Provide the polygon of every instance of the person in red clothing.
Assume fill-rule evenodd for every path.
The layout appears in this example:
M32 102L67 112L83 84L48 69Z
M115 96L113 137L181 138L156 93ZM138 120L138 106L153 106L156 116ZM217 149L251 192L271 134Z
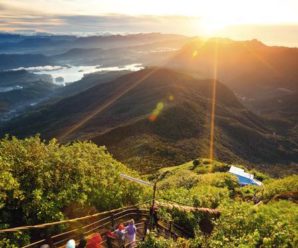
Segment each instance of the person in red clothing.
M113 232L112 231L108 231L106 234L107 240L107 247L109 248L113 248L113 240L117 239L117 235Z
M101 235L98 233L96 233L92 235L90 239L88 239L87 243L86 248L102 248L102 245L101 244L103 240L102 239Z

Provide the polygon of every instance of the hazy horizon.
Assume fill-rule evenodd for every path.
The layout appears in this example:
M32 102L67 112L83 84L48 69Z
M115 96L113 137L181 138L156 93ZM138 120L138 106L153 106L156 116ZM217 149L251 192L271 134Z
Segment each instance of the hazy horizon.
M115 33L147 33L152 32L180 34L190 36L210 37L217 36L240 40L257 39L269 45L276 45L298 47L298 2L290 0L284 1L241 1L229 0L224 2L214 0L206 2L188 0L181 2L171 2L165 1L161 3L153 1L142 4L133 0L129 0L120 2L115 0L109 1L98 1L94 0L80 1L76 0L72 1L62 0L47 1L43 0L30 0L25 2L17 0L11 1L3 0L0 4L0 32L21 33L44 32L58 34L72 34L85 36L90 34Z

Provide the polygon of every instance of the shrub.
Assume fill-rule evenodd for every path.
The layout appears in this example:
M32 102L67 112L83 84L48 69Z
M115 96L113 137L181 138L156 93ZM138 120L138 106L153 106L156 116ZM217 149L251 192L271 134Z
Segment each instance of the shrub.
M216 223L214 231L208 240L208 247L278 247L295 247L297 244L298 223L297 216L297 206L290 202L281 201L276 203L255 207L247 203L228 203L221 207L222 213L221 218L214 223Z
M193 164L192 169L193 170L199 166L200 165L200 161L198 159L194 159L196 160L193 160Z
M276 196L280 194L291 192L297 192L298 190L298 175L294 175L292 176L286 177L281 179L265 181L263 188L263 190L258 193L258 197L259 197L263 200L269 200Z
M52 140L48 143L43 142L38 136L22 140L15 138L9 139L7 138L0 141L0 211L1 225L5 227L42 223L65 219L64 209L70 206L78 206L84 209L93 206L99 210L104 210L111 209L138 202L143 195L143 187L133 183L122 180L119 175L122 172L138 176L120 163L114 160L104 147L98 147L94 144L87 142L77 142L67 145L60 145L56 140ZM4 240L6 236L0 236Z

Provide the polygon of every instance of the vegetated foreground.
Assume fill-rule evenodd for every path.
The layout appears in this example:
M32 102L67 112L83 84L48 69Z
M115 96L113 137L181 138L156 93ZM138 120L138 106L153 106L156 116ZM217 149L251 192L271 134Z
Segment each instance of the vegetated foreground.
M114 159L104 147L99 147L92 143L86 142L75 142L65 145L60 145L55 139L45 143L38 136L26 139L7 138L0 140L0 207L1 229L10 227L49 222L59 220L76 217L100 211L143 202L151 198L151 190L144 186L125 181L120 178L119 173L125 173L139 178L138 173L128 168ZM158 184L158 197L183 204L192 206L216 208L221 211L221 216L217 219L209 219L202 213L185 212L178 209L169 209L161 207L157 213L165 219L172 220L193 233L193 238L173 240L156 237L152 234L138 246L143 247L297 247L298 237L298 209L297 205L298 175L278 179L274 179L257 171L250 171L258 179L264 183L262 187L252 186L240 187L235 177L227 172L230 165L216 161L210 161L206 159L198 159L195 163L191 162L177 166L164 168L144 179L153 180L163 175ZM42 236L46 233L24 232L0 234L0 247L19 247L28 243L32 240ZM62 230L46 229L42 231L52 234ZM210 228L206 229L206 222Z

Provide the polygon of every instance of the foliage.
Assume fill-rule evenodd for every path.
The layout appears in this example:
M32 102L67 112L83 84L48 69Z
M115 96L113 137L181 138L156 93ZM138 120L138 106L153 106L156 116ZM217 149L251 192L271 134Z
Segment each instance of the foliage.
M37 136L21 140L16 138L6 138L0 141L0 218L3 227L42 223L64 219L68 217L64 211L72 206L78 207L82 210L94 207L98 210L104 210L117 208L122 206L139 202L144 194L142 192L144 187L122 180L119 176L120 172L137 175L120 163L114 160L104 147L98 147L94 144L86 142L76 142L66 145L60 145L55 139L45 143Z
M204 185L203 186L199 186L194 188L190 190L190 195L192 196L193 200L193 205L197 207L202 207L217 208L220 204L224 200L229 198L229 190L226 188L220 188L212 186Z
M259 175L260 180L262 176L263 184L261 187L250 185L251 186L240 187L236 178L228 173L222 172L218 172L226 166L218 162L211 164L206 160L198 160L207 164L194 169L192 163L187 163L177 167L171 167L162 169L161 171L170 171L167 175L160 183L161 186L160 197L166 199L186 205L201 207L218 208L221 212L220 218L216 220L210 219L213 226L213 230L210 236L203 233L202 228L198 223L207 216L195 213L186 212L176 209L166 211L162 210L163 215L168 214L174 222L195 233L195 237L191 242L190 247L282 247L297 247L298 237L298 208L296 204L289 201L278 201L277 196L284 195L289 195L293 197L294 193L298 191L298 180L297 175L287 177L280 179L271 179L267 176L254 170L254 175ZM263 200L266 204L253 205L255 199ZM198 174L200 168L206 169L205 174ZM295 201L296 198L290 198L286 199ZM189 177L189 182L181 183L188 180ZM193 185L189 188L190 183Z
M105 147L98 147L94 144L89 142L76 142L64 145L59 144L55 139L46 143L37 136L28 139L7 138L0 140L0 228L7 228L15 226L42 223L79 216L82 212L87 213L99 210L106 210L137 203L149 198L149 190L140 185L125 181L119 177L119 173L126 173L138 177L139 175L114 159L107 151ZM298 247L298 208L293 197L298 190L298 176L294 175L280 179L273 179L257 171L253 173L263 180L263 187L251 186L239 187L237 178L227 172L229 165L206 159L197 159L199 165L194 168L193 161L182 165L162 169L155 175L147 175L152 180L160 179L157 184L157 197L185 205L199 207L218 208L221 212L221 216L215 220L202 213L189 212L161 207L158 211L159 217L165 220L171 221L185 228L194 238L189 240L179 239L175 241L159 237L152 233L141 243L140 247L154 247L158 248L169 247L207 247ZM22 232L0 235L0 247L17 247L27 244L30 240L31 233ZM205 219L209 218L212 233L202 232ZM254 197L264 202L253 206ZM280 196L289 196L288 201L280 200ZM58 230L47 230L51 232Z
M248 201L252 201L256 194L261 191L260 187L253 185L246 185L248 186L237 188L236 190L236 194L242 199Z
M193 165L192 169L195 169L198 165L199 167L200 163L198 159L194 159L196 160L193 160Z
M139 243L138 247L143 248L189 248L191 244L190 243L190 242L184 239L180 238L179 238L175 241L171 239L166 239L162 237L157 237L155 233L150 233L146 238L145 240Z
M261 172L256 170L257 169L252 169L254 170L250 170L249 173L254 175L254 178L262 182L263 181L269 179L270 179L270 177L264 173Z
M281 201L271 204L256 207L251 205L252 204L235 202L226 204L221 207L222 215L220 219L215 222L215 228L212 234L208 239L208 244L206 247L282 247L296 247L298 240L298 218L297 220L298 211L297 206L290 202Z
M298 192L298 175L294 175L292 176L286 177L281 179L271 180L266 183L263 188L263 190L258 193L259 197L260 197L265 200L269 200L276 196L280 194L291 192Z

